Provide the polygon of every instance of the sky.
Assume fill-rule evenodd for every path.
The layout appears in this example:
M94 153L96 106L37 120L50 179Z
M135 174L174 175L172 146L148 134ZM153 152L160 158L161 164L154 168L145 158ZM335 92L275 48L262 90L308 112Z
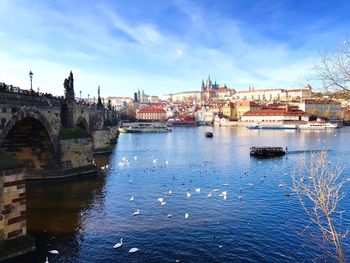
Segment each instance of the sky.
M209 75L213 81L217 81L237 90L245 90L254 85L255 89L272 88L302 88L309 83L316 89L321 88L314 78L313 66L319 62L319 51L335 52L343 42L350 40L350 1L296 0L195 0L49 0L0 0L0 81L25 89L30 89L29 71L33 72L33 88L56 95L63 95L63 82L71 70L74 75L76 96L82 90L82 97L97 96L97 87L101 86L101 96L132 96L137 89L144 90L146 94L161 96L165 94L200 89L201 81Z

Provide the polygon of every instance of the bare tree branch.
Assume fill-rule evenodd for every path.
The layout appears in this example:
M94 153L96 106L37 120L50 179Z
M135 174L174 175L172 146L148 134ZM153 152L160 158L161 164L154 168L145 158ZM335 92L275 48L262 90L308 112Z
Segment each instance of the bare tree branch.
M337 211L337 208L344 195L342 188L349 179L341 179L340 177L342 170L339 166L330 164L327 160L327 151L322 151L318 153L312 153L310 156L310 160L308 162L306 155L300 160L297 167L292 176L292 190L296 193L300 203L306 214L309 218L311 223L315 224L321 231L323 239L333 244L336 250L337 256L339 262L345 262L345 258L342 247L342 241L346 236L348 231L342 232L341 224L342 222L342 212ZM336 219L339 214L339 223Z

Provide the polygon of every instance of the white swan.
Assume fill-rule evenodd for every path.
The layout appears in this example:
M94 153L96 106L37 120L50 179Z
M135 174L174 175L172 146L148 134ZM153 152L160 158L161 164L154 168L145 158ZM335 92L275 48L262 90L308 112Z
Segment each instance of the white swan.
M201 189L200 188L196 188L195 191L198 193L200 193Z
M171 218L172 216L172 214L168 214L167 217L167 218Z
M172 190L169 190L167 194L168 195L172 195Z
M123 242L121 241L124 239L121 238L119 243L116 244L112 247L116 249L117 248L121 248L119 247L123 246Z
M185 213L185 219L188 219L189 218L189 214L187 213Z
M189 198L191 197L191 193L189 192L188 191L186 195L188 199Z
M212 197L212 192L208 192L210 193L206 196L209 198Z
M129 251L129 253L134 253L138 251L139 251L139 249L134 247L135 248L131 248Z
M170 163L167 161L165 161L165 164L168 165Z
M128 201L133 202L134 200L134 196L131 196L130 200Z
M43 263L49 263L48 258L49 257L46 257L46 261Z
M136 210L133 214L133 216L139 216L140 214L140 210L138 208L137 211Z
M48 251L50 254L58 254L60 253L56 250L52 250Z
M164 202L164 198L158 198L158 201L161 202L159 203Z
M163 201L161 203L160 201L160 206L163 206L167 204L165 203L167 202Z

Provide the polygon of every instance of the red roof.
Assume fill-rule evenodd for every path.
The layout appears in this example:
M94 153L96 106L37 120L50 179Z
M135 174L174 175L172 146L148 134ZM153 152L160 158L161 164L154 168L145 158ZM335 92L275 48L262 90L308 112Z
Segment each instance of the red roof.
M137 112L140 113L166 113L166 112L163 108L155 107L145 107L141 109Z
M308 116L308 114L301 110L293 110L275 109L263 109L261 110L251 110L245 113L243 116Z

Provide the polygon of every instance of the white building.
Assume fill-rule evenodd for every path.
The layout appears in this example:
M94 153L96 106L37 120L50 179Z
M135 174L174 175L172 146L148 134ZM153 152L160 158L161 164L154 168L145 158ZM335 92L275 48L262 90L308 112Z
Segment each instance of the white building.
M266 101L300 101L300 99L311 98L312 96L312 89L310 85L309 85L303 89L265 89L259 90L251 89L247 91L238 91L233 95L233 99L238 100L243 100Z
M337 120L341 119L342 116L341 103L335 100L331 99L326 99L323 98L319 99L306 99L302 101L299 105L299 109L308 113L311 115L314 115L318 117L331 119L333 120Z
M171 94L167 94L163 96L163 100L165 100L169 102L180 103L193 103L194 101L197 102L201 101L201 92L199 91L186 91L184 92L175 93Z
M262 109L260 110L252 110L245 113L241 118L242 121L256 122L260 122L291 121L308 121L310 116L306 113L300 110L294 110L296 109L291 110L285 109Z

